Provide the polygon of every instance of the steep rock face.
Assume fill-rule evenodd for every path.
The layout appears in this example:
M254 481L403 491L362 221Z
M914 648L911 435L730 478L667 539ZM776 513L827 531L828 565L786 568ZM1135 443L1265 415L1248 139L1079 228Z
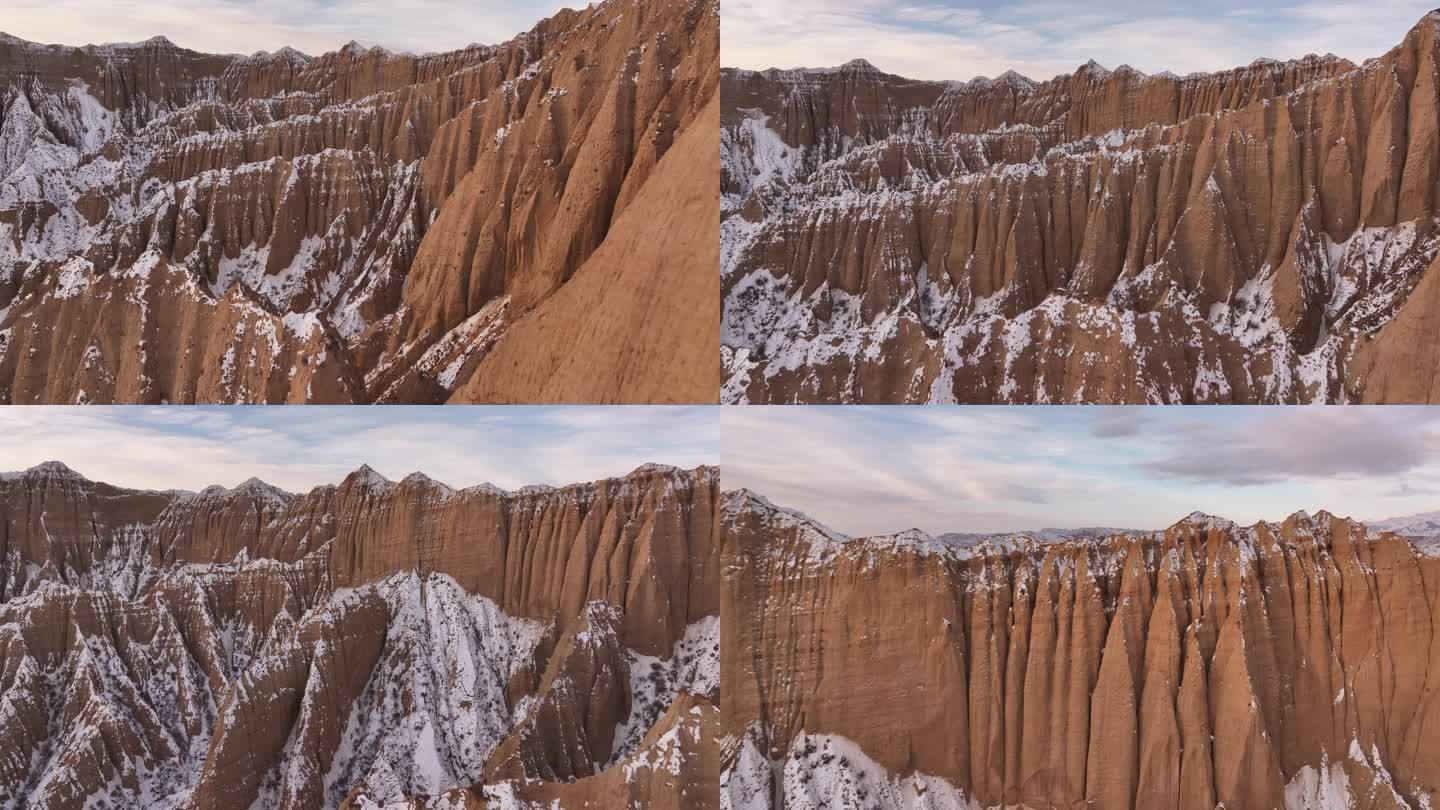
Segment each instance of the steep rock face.
M628 617L620 631L626 645L655 655L671 648L690 624L716 612L718 601L718 527L713 518L718 496L718 475L712 467L685 472L658 465L643 467L626 477L558 488L534 487L511 493L484 486L458 491L418 474L393 483L367 467L351 474L339 485L276 501L257 500L245 485L228 492L207 491L175 499L157 519L154 532L157 556L167 563L229 561L244 547L252 554L291 562L323 547L336 587L350 587L406 569L452 576L464 589L491 598L510 615L547 620L559 612L563 626L582 615L587 604L598 599L624 609Z
M1440 745L1436 741L1440 663L1440 558L1427 556L1405 539L1324 513L1246 527L1196 514L1162 532L1052 541L970 542L911 533L852 540L743 490L726 494L723 507L722 805L732 807L770 806L1204 808L1430 807L1440 796Z
M718 263L718 192L714 185L718 163L718 97L716 93L656 169L657 177L639 192L634 203L617 219L608 239L584 266L596 268L563 287L528 319L506 332L457 396L468 401L504 402L617 400L622 401L715 401L719 389L719 324L716 318L696 316L710 310L719 298L718 277L713 274L677 274L674 256L695 256L696 266L715 267ZM676 379L658 380L644 370L666 361L677 363ZM637 342L617 341L618 332L644 331L650 338ZM555 352L554 346L576 346L574 351ZM678 369L679 362L697 364Z
M713 468L684 471L649 464L626 478L509 493L488 486L458 492L418 474L392 484L365 467L337 485L294 496L257 480L198 492L139 492L90 481L59 463L0 477L0 807L120 806L270 808L481 805L488 790L522 808L547 783L578 802L592 796L681 796L716 782L713 735L704 744L675 707L710 706L719 699L717 476ZM690 806L661 797L657 807Z
M1013 74L960 84L906 81L857 62L830 71L725 71L722 80L722 351L726 402L1280 402L1431 401L1437 364L1428 361L1434 263L1440 251L1434 223L1437 185L1437 26L1440 14L1423 18L1395 49L1360 66L1332 57L1258 63L1228 72L1179 77L1089 65L1041 84Z
M640 219L669 211L671 193L646 191L690 167L663 158L683 132L707 127L702 112L718 93L718 8L714 3L611 2L561 13L505 44L418 57L354 46L313 58L288 49L246 57L198 55L158 38L140 44L65 48L0 37L0 400L14 402L440 402L474 381L474 395L560 399L690 401L713 398L715 337L629 327L652 306L688 308L658 321L702 316L706 253L702 242L675 241L663 276L623 270L636 246L597 253L627 210ZM577 313L582 326L605 342L582 347L531 332L524 361L496 365L478 382L476 369L509 329L570 305L548 303L572 281L605 289L609 305ZM555 391L506 394L537 365L547 374L576 352L629 359L606 386L565 375ZM709 219L694 205L680 207L685 232L704 228Z

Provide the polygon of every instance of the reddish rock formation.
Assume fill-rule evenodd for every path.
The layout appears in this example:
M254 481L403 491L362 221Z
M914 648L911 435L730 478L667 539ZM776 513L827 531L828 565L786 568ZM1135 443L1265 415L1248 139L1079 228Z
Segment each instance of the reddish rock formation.
M1089 65L1042 83L1013 74L963 83L917 82L885 74L861 61L830 71L725 71L722 80L722 351L726 402L1429 402L1440 366L1432 360L1434 266L1440 249L1435 223L1440 142L1437 13L1424 17L1395 49L1360 66L1330 56L1182 77Z
M1021 537L998 543L916 533L852 540L744 490L723 496L722 805L738 808L781 806L1108 808L1424 808L1440 799L1440 691L1440 560L1399 537L1324 513L1246 527L1196 514L1161 532L1045 542Z
M196 54L160 38L134 45L47 47L0 35L0 402L170 402L713 401L718 387L713 319L714 265L714 201L693 178L705 161L664 159L678 141L699 149L714 130L718 89L718 5L712 2L614 1L560 13L507 43L419 57L351 46L314 58L289 50L243 57ZM637 232L664 221L673 237L646 241Z
M139 492L90 481L53 462L0 478L0 807L146 806L228 808L480 806L484 800L516 808L631 796L657 807L689 807L706 790L714 807L717 763L714 734L719 668L717 471L648 465L623 478L509 493L487 486L457 491L417 474L395 484L364 467L339 484L296 496L258 481L198 492Z

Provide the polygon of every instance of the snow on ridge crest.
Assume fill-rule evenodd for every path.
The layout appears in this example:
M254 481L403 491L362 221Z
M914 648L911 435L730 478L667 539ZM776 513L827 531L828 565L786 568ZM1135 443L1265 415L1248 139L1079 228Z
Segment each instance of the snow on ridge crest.
M342 483L355 488L370 490L384 490L394 486L394 482L384 476L366 463L362 463L362 465L346 477Z
M1369 540L1380 540L1379 531L1369 531L1366 525L1347 518L1338 518L1324 509L1312 517L1302 509L1279 523L1263 521L1247 527L1197 510L1164 530L1143 530L1099 527L977 534L952 532L936 536L915 527L895 533L853 537L834 531L800 511L779 506L749 488L723 492L722 519L732 524L746 514L758 515L777 530L795 529L800 539L808 542L811 563L828 563L838 554L904 551L956 561L1039 551L1045 547L1064 545L1099 548L1108 541L1163 541L1168 530L1184 528L1206 532L1213 530L1225 532L1240 549L1242 560L1255 559L1262 528L1273 538L1280 538L1285 523L1294 523L1297 538L1328 538L1331 519L1343 520ZM1440 556L1440 542L1429 542L1429 538L1409 538L1417 553Z
M87 484L94 483L59 460L51 460L40 463L24 470L8 472L0 472L0 481L14 481L18 480L41 481L64 483Z
M799 511L776 505L764 496L749 489L741 489L724 493L721 514L722 520L733 522L743 513L760 513L783 527L796 527L819 538L839 543L850 541L850 537L833 530L818 521Z

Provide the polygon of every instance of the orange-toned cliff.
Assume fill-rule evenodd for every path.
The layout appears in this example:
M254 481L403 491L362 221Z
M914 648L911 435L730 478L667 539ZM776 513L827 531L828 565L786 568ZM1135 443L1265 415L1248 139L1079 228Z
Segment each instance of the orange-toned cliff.
M314 58L289 49L243 57L199 54L158 37L143 43L76 48L39 45L0 35L0 402L169 402L714 401L716 331L680 327L714 320L714 262L716 190L690 182L700 159L665 159L680 140L697 149L715 129L718 77L718 6L711 1L611 0L579 11L565 10L507 43L419 56L351 45ZM635 238L638 223L668 222L672 238L651 243Z
M1359 66L1328 55L1181 77L1089 65L1042 83L1013 74L961 83L921 82L888 75L861 61L831 70L725 71L722 80L722 346L726 402L1060 402L1131 403L1428 402L1436 398L1440 367L1431 355L1439 242L1435 225L1440 158L1440 12L1425 16L1394 49Z
M882 807L1165 808L1426 808L1440 797L1440 560L1428 546L1325 513L1244 527L1197 513L1160 532L1049 542L1018 536L979 541L911 531L888 537L846 538L745 490L722 497L722 805L733 808L844 806Z
M688 471L648 464L628 476L558 488L532 487L513 493L486 486L457 491L417 474L392 483L365 467L340 483L297 496L257 481L190 492L140 492L93 482L54 462L0 480L0 807L53 808L156 806L179 808L458 807L619 806L633 797L655 807L715 807L718 676L718 475L712 467Z

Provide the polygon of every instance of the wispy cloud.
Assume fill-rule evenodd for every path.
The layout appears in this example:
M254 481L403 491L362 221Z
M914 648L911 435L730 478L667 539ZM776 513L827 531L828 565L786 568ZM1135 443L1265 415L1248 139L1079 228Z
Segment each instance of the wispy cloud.
M898 408L765 408L723 409L724 462L721 474L727 488L750 487L781 503L815 511L815 515L850 533L876 533L914 526L932 531L1015 528L1057 513L1054 507L1086 493L1105 492L1110 484L1088 469L1068 463L1071 437L1043 429L1028 409L1002 408L924 409Z
M432 51L458 48L474 42L489 44L505 41L567 5L557 0L521 3L507 0L228 0L8 0L0 21L0 30L29 40L55 44L80 45L144 40L162 34L184 48L213 53L247 53L289 46L314 54L334 50L352 39L397 50Z
M1408 514L1440 508L1440 415L1427 408L1351 408L1107 408L1085 407L1001 408L763 408L725 409L723 479L727 488L749 487L851 534L885 533L912 526L932 531L994 531L1094 525L1148 529L1162 527L1197 509L1244 522L1281 518L1297 510L1323 508L1364 519Z
M1329 51L1358 62L1389 50L1432 7L1432 0L1305 2L1267 7L1227 0L1209 4L1159 2L1142 5L1114 0L1082 3L1056 0L912 2L899 5L872 0L726 0L722 16L722 60L725 65L754 68L832 66L862 56L886 71L917 78L966 80L978 75L993 76L1012 68L1039 80L1070 71L1092 58L1112 68L1125 63L1147 72L1213 71L1243 65L1262 57L1282 59Z
M1161 454L1141 466L1152 473L1193 481L1227 484L1240 487L1295 480L1326 481L1399 477L1430 464L1440 446L1440 435L1435 431L1440 415L1426 408L1386 410L1382 418L1367 408L1266 409L1250 420L1230 422L1202 418L1179 425L1179 429L1159 439Z
M457 487L489 482L509 489L538 482L555 485L624 474L647 461L688 467L719 462L719 425L709 409L680 407L591 408L587 407L305 407L132 408L128 407L85 408L51 407L0 409L0 468L22 469L47 460L60 460L93 479L132 487L196 489L215 483L230 486L254 475L295 492L334 482L365 462L393 480L417 470Z

